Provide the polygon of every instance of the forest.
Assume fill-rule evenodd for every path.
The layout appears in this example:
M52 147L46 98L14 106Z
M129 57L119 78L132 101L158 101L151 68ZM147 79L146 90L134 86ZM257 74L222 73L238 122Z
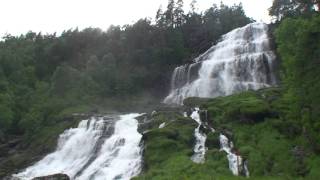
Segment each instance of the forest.
M49 126L56 123L59 119L59 114L68 111L86 110L86 106L101 105L105 102L111 106L119 101L136 97L147 96L160 101L169 89L170 75L174 67L189 61L194 57L208 48L215 42L219 40L220 36L233 29L253 22L245 14L241 4L230 7L224 4L214 5L201 14L192 10L186 13L182 10L183 4L182 0L175 2L170 0L166 10L159 9L154 22L149 19L142 19L131 25L119 26L112 26L106 31L96 28L88 28L80 31L76 29L67 30L60 35L29 32L18 37L6 35L0 43L0 134L22 134L32 131L33 133L43 126ZM117 106L125 106L125 103L121 103Z

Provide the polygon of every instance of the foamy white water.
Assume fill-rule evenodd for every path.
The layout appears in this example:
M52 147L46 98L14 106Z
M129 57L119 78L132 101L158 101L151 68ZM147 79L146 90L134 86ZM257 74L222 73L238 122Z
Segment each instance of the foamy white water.
M166 123L164 122L165 123L161 123L159 126L160 129L165 127Z
M205 145L206 139L207 137L205 133L200 132L200 128L202 124L199 113L200 109L199 108L195 108L190 117L198 123L198 125L194 132L194 134L196 141L194 148L194 153L191 158L192 161L196 163L204 163L205 161L205 157L206 149Z
M195 59L193 64L182 65L174 70L171 81L171 92L164 100L165 103L172 104L182 104L183 100L188 97L205 97L205 98L229 95L234 93L251 89L256 90L262 88L269 87L276 84L276 79L273 70L274 72L275 61L276 57L270 46L268 34L268 26L263 23L253 23L244 27L236 29L223 36L221 41L217 45L213 46L206 52Z
M248 177L249 175L249 171L247 167L247 164L243 162L243 160L241 156L236 154L233 151L232 153L233 143L229 141L229 140L225 135L221 134L220 134L219 138L220 142L221 150L225 151L227 154L227 156L229 164L229 168L233 174L237 176L241 173Z
M109 180L116 179L127 180L139 174L141 169L142 155L140 143L142 136L137 130L139 124L135 118L140 114L128 114L126 115L121 115L120 118L96 118L94 117L89 120L84 120L80 122L78 127L67 130L61 135L58 141L58 146L56 151L48 155L41 160L20 173L12 176L25 180L29 180L35 177L61 173L67 174L71 179L84 180L90 179L97 180Z

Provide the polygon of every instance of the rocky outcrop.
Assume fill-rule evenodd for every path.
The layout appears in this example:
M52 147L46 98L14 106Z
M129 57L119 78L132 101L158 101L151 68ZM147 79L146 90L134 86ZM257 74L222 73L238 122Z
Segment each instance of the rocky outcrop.
M54 174L53 175L43 176L34 178L31 180L70 180L69 176L65 174Z

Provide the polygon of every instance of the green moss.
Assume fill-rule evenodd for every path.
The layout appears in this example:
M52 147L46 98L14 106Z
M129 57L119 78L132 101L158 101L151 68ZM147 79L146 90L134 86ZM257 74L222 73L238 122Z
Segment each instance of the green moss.
M253 177L270 176L277 176L283 179L294 179L307 176L311 164L307 162L309 149L306 145L306 139L301 136L297 136L298 132L290 133L286 131L295 131L295 125L286 120L282 115L286 113L288 103L282 96L282 90L278 88L271 88L257 91L253 91L245 92L226 97L221 97L213 99L201 106L207 108L210 115L210 120L216 129L227 129L231 132L235 146L243 157L249 160L249 168L250 172ZM298 155L294 152L296 148L302 149L302 155ZM311 166L315 169L320 169L316 166ZM296 134L296 136L289 136L289 134ZM320 163L320 161L315 162Z
M219 134L217 133L210 132L208 135L207 133L206 146L207 147L210 149L219 149L220 147Z
M251 123L261 121L263 121L265 117L269 117L274 114L271 109L270 104L265 100L266 96L261 96L256 92L251 91L229 96L216 98L211 100L207 103L203 104L204 107L207 107L211 117L218 121L220 123L224 123L221 121L238 121L247 123Z
M309 168L310 172L306 178L306 179L311 180L315 180L319 179L320 175L320 162L319 164L320 160L320 157L318 156L313 155L309 157L307 161L308 161Z
M164 121L168 123L164 128L160 129L156 127L150 131L144 134L145 146L144 158L144 162L146 169L151 169L155 166L162 164L162 165L168 163L166 162L170 157L174 157L177 155L182 154L188 157L192 152L193 140L193 136L194 128L196 127L196 123L192 120L188 118L176 119L172 121L168 122L168 120L163 118L164 116L163 114L157 116L157 121Z
M206 153L206 159L204 164L195 164L190 159L192 154L194 129L196 125L193 120L187 118L183 118L180 113L169 112L165 113L158 113L153 117L156 124L152 130L145 135L145 168L143 174L133 179L191 179L226 180L240 179L269 180L318 179L320 170L320 159L308 147L305 137L295 131L295 124L293 124L283 116L287 110L288 102L282 95L282 90L278 88L272 88L255 91L245 92L226 97L221 97L209 100L208 99L202 100L198 98L187 99L194 102L204 108L208 109L209 116L209 121L218 132L216 133L208 132L206 146L208 149ZM251 176L250 178L238 177L233 176L228 168L228 163L225 152L219 150L219 131L227 130L230 134L237 150L245 159L248 159L248 166ZM162 129L158 129L158 125L163 122L166 122L166 127ZM188 104L196 105L193 102ZM292 137L290 134L296 134Z
M209 101L211 99L207 98L191 97L184 99L183 102L184 106L191 107L193 107L191 108L201 105L199 104L203 104Z
M184 118L180 115L174 115L171 113L159 113L154 117L156 122L166 122L167 124L164 128L160 129L156 127L144 135L145 142L144 163L144 172L138 177L133 179L211 179L216 177L218 172L226 173L230 176L230 171L228 170L227 161L224 153L213 149L208 151L208 161L204 164L201 165L193 163L190 158L193 154L194 130L197 125L195 121L189 118ZM223 163L223 166L219 166Z

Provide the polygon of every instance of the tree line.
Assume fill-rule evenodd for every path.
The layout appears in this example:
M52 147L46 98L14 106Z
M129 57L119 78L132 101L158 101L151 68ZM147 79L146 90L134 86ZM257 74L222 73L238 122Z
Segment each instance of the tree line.
M155 21L145 18L138 20L135 24L120 26L110 26L105 32L98 28L87 28L83 30L73 29L64 31L61 35L31 32L18 36L6 35L0 43L0 134L32 134L42 127L50 126L59 122L68 109L90 103L98 103L107 102L112 98L120 102L129 97L137 96L144 93L148 93L155 97L162 98L167 92L170 81L171 73L174 67L186 63L218 41L221 35L233 29L249 23L253 21L246 16L241 4L230 6L222 4L212 6L204 12L196 12L196 1L192 3L190 12L184 12L182 0L169 0L166 9L159 9L156 15Z
M320 53L320 17L319 13L320 5L320 0L274 0L273 5L270 9L270 14L274 16L277 20L274 34L276 40L277 50L281 64L281 71L280 71L282 86L284 90L283 101L287 103L287 112L284 116L282 124L291 138L296 137L302 138L306 144L306 148L311 149L318 154L320 153L320 137L319 133L320 129L320 98L319 94L320 82L320 71L319 67Z
M269 10L269 14L274 17L275 21L279 21L287 17L288 17L309 16L320 10L320 0L274 0L272 5Z

